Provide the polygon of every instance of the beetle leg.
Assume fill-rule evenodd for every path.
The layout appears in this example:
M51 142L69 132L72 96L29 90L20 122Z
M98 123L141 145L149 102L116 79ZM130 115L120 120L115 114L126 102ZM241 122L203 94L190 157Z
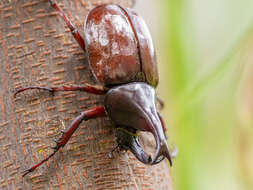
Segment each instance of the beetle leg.
M86 84L87 85L77 86L67 86L55 87L51 88L47 87L31 86L23 88L17 89L15 93L14 92L14 97L16 97L16 95L24 91L33 89L37 89L46 90L53 93L59 91L83 91L94 94L101 95L105 94L108 90L102 87Z
M161 110L164 108L164 102L161 98L160 99L157 95L156 98L158 105L158 109Z
M119 148L120 148L120 144L119 144L110 151L108 156L110 157L108 158L112 158L113 156L113 152Z
M63 19L67 25L71 32L73 36L83 50L86 52L85 47L84 39L83 38L78 31L78 29L76 27L65 14L53 0L48 0L53 8L56 10Z
M79 116L74 119L70 125L64 132L61 137L57 142L56 140L56 146L54 147L53 148L54 151L48 156L40 162L39 163L24 171L23 175L22 175L23 177L27 175L29 173L33 172L34 170L45 162L49 160L50 158L54 156L54 155L59 149L64 147L67 143L80 124L83 120L88 120L93 118L102 117L106 115L106 113L104 107L105 106L97 106L99 107L95 107L82 112L81 113Z

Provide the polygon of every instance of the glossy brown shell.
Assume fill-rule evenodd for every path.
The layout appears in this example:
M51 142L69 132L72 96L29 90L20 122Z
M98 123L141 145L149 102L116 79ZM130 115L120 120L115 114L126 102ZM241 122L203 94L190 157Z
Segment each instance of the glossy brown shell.
M106 86L121 84L136 81L143 81L155 87L158 82L158 78L156 58L155 52L150 34L143 19L131 10L125 9L117 5L108 4L99 6L91 10L87 16L84 29L85 33L85 41L88 59L91 68L94 75L99 82Z

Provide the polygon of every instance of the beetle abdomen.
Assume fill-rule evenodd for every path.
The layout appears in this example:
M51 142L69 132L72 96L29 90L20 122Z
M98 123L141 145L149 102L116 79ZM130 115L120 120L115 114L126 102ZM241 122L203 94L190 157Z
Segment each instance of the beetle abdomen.
M89 63L96 78L99 82L106 86L127 83L134 81L141 81L156 86L158 82L155 53L151 38L143 19L131 11L126 10L117 5L101 5L91 10L87 17L84 30L85 32L85 39L87 54L89 59ZM139 77L143 75L145 77Z
M125 15L120 7L116 5L103 5L93 9L89 14L87 18L84 31L85 31L85 38L86 44L90 65L97 80L106 85L110 85L124 83L134 80L136 75L140 68L136 43L137 43L132 29Z

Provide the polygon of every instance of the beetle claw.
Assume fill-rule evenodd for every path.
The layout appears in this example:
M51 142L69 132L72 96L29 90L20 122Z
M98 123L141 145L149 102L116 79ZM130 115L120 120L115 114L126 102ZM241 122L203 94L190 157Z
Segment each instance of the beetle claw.
M23 171L22 172L22 177L24 177L28 174L34 171L34 170L33 166L32 168L27 169Z
M31 172L29 169L28 170L24 170L22 173L22 177L24 177L29 173Z
M108 154L109 158L113 158L113 152L120 147L119 143L116 147L111 150Z

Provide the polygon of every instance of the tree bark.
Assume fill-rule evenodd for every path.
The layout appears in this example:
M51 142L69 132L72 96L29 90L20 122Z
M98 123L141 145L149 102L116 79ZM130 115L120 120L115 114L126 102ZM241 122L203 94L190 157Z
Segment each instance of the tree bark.
M80 85L85 83L96 84L87 62L86 58L82 50L75 41L65 24L55 11L49 4L47 0L1 0L0 5L0 152L0 189L114 189L172 189L168 163L164 161L156 166L148 166L141 163L129 152L115 153L112 159L108 158L108 153L116 144L113 125L108 118L97 119L83 122L65 147L45 164L32 173L22 179L22 171L30 167L46 157L52 151L50 147L55 145L53 140L59 138L61 133L80 112L88 108L103 104L103 96L96 96L83 92L58 92L53 96L49 93L36 90L28 91L18 95L16 100L13 96L13 90L25 86L56 86L74 84ZM62 0L58 2L60 6L67 14L78 28L83 36L83 24L87 11L100 3L116 2L112 0L103 1L85 0ZM144 145L148 148L155 143L145 136ZM116 1L123 6L130 6L130 0L120 0Z

